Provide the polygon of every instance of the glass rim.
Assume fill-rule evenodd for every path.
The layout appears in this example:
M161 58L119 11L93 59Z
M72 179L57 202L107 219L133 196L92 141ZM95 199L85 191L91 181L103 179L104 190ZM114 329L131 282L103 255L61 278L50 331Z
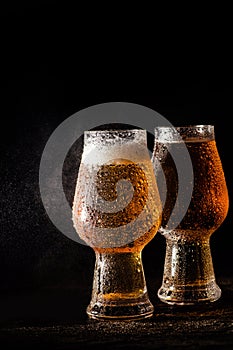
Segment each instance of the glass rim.
M89 135L87 134L93 135L98 133L99 134L112 133L135 132L139 132L144 133L147 131L144 129L107 129L105 130L86 130L84 131L84 135Z
M165 125L157 126L153 129L161 129L159 128L168 129L174 129L178 130L176 129L188 128L192 129L203 128L207 128L211 129L215 127L214 126L213 124L189 124L185 125L184 124L175 126L174 125L168 126Z
M167 142L178 142L182 140L185 142L185 141L194 140L211 140L215 139L215 129L213 124L196 124L198 125L191 124L191 125L169 126L157 126L154 128L155 138L162 141Z
M144 129L111 129L107 129L105 130L92 130L88 131L88 130L84 131L84 144L87 145L92 143L93 144L95 143L96 145L100 143L103 144L101 145L106 144L111 145L111 141L113 145L115 141L119 143L119 142L124 143L132 141L141 143L142 142L145 144L147 141L147 131Z

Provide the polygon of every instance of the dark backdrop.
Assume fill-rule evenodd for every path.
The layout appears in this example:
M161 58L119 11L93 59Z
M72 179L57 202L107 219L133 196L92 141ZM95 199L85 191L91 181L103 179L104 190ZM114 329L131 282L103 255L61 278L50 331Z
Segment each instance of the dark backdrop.
M221 39L212 32L205 34L203 47L198 44L202 34L196 38L195 32L185 35L183 26L175 35L172 26L166 35L163 30L169 20L162 12L163 26L157 24L158 17L149 8L140 13L140 8L127 10L123 7L104 8L108 13L101 12L101 16L92 5L86 8L54 1L38 1L31 3L10 3L1 9L1 81L2 85L1 122L1 176L0 199L1 206L0 237L0 293L16 294L31 290L39 290L44 287L79 287L86 290L88 298L91 290L94 256L90 248L71 241L55 228L47 216L40 198L38 180L40 158L49 136L60 123L79 110L99 103L120 101L140 104L156 110L174 124L214 124L217 144L224 168L230 196L230 210L227 218L210 240L215 270L217 278L232 275L232 211L231 207L232 189L232 132L230 124L232 119L232 71L228 61L228 42L225 47ZM148 281L162 278L165 240L158 234L143 251L145 273ZM154 295L157 290L149 290ZM211 51L210 42L214 44Z

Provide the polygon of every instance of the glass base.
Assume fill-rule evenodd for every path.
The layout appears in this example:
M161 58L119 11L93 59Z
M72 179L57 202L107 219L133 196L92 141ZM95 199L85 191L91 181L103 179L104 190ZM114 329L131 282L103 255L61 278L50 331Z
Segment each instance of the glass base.
M215 281L211 281L211 282L207 284L197 285L178 286L170 285L167 286L163 284L158 291L158 296L161 301L172 305L176 304L177 305L195 305L201 303L208 303L213 302L217 300L221 297L221 290Z
M134 320L143 319L153 316L154 308L151 302L148 299L144 301L140 300L136 301L128 300L121 301L115 302L117 301L102 304L101 302L90 303L87 309L87 313L89 317L93 319L120 320Z

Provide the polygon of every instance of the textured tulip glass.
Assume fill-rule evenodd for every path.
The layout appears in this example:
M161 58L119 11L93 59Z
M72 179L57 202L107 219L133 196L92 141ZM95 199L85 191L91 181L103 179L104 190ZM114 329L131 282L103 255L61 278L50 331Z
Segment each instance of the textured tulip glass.
M195 126L167 127L155 127L155 140L152 158L155 174L159 176L158 171L163 172L166 184L166 199L163 208L162 223L159 231L166 237L166 252L162 285L158 292L159 298L165 303L185 305L216 301L221 295L221 290L216 283L210 248L210 237L220 226L226 217L228 210L228 193L223 170L215 139L214 125L193 125ZM184 203L177 197L180 185L174 160L174 154L179 161L179 166L184 173L187 166L187 158L182 150L185 145L191 160L193 171L192 195L185 211L182 219L172 229L172 212L175 205L178 213L184 209Z
M84 242L94 250L96 259L94 272L92 294L91 301L87 308L87 313L90 318L101 319L137 319L151 316L154 308L149 299L145 279L141 255L143 248L155 235L161 222L162 208L152 165L147 146L146 130L105 130L103 131L85 131L84 136L84 148L78 175L73 205L73 220L75 229Z

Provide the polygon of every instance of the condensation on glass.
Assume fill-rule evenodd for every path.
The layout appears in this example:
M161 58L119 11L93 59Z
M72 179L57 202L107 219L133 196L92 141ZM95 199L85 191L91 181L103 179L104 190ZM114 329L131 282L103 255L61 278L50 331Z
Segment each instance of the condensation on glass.
M146 130L119 130L85 131L84 136L84 147L78 175L73 205L73 220L74 226L81 239L94 250L96 259L93 280L92 297L86 311L90 318L103 319L137 319L152 316L154 308L149 299L144 273L141 254L143 248L155 235L161 222L162 208L152 164L147 147L147 137Z
M164 181L159 186L160 196L164 198L162 221L159 231L166 239L166 251L162 284L158 292L158 296L163 302L182 305L216 301L221 295L221 291L216 282L210 248L210 236L218 229L225 219L228 211L228 193L223 169L215 140L215 131L213 125L190 125L192 126L169 127L155 127L155 140L152 161L154 167L155 175L159 177L163 174ZM184 172L187 165L187 153L185 157L184 147L186 147L191 160L193 171L192 194L188 203L178 196L179 189L181 185L173 155L179 158L180 170ZM177 214L183 210L186 205L183 215L176 222ZM172 212L176 205L176 215Z

